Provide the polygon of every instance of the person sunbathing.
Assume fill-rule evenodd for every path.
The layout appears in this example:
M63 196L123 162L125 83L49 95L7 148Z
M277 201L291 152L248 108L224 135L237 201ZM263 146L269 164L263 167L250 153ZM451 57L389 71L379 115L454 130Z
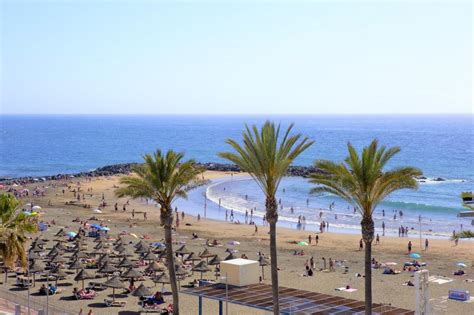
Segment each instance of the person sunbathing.
M454 272L453 274L457 276L461 276L466 274L465 273L464 270L459 269L459 270Z

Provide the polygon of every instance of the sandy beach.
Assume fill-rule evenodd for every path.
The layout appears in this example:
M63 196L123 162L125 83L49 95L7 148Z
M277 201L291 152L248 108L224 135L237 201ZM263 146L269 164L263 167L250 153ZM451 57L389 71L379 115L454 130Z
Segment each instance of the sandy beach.
M279 273L281 286L296 288L361 300L364 298L364 279L355 275L363 273L364 252L359 250L360 235L329 233L318 234L319 242L310 246L297 246L294 241L307 241L310 233L314 241L316 233L312 232L278 228ZM91 208L86 208L74 205L66 205L66 202L74 200L74 194L66 187L77 188L77 179L72 179L68 182L46 182L35 185L27 185L30 190L37 186L44 187L45 195L41 197L22 197L23 204L31 202L42 207L41 212L41 220L47 222L55 221L43 235L52 239L54 234L61 228L71 232L77 230L79 225L71 221L77 217L83 220L94 215L110 228L109 235L115 235L123 231L141 236L148 235L152 241L160 241L164 234L159 224L159 213L157 208L139 200L130 200L124 212L122 206L128 199L117 199L114 195L114 187L118 186L119 176L108 177L94 178L90 181L80 179L81 192L86 193L85 200L80 202L89 204ZM397 263L392 267L397 270L401 270L405 262L412 260L407 254L407 242L412 241L413 251L421 254L421 260L426 263L431 276L442 276L452 279L450 283L440 284L430 282L430 293L435 314L473 314L474 303L460 302L447 300L448 288L466 289L474 293L474 282L466 281L474 278L474 241L462 241L456 246L450 240L431 239L428 251L420 249L418 235L413 235L408 238L382 237L379 244L373 246L373 257L380 263ZM269 255L268 227L261 226L258 219L258 230L256 234L254 226L206 219L186 215L173 238L179 244L186 244L187 248L197 253L203 250L206 240L217 240L225 246L209 248L211 252L218 254L223 259L226 255L225 250L229 241L236 240L241 244L231 247L238 250L237 255L245 254L251 259L256 259L258 251ZM413 310L415 306L414 287L402 285L407 281L414 281L412 272L404 271L396 275L382 275L383 268L373 270L373 301ZM95 314L114 314L120 311L130 311L130 314L139 310L138 297L120 295L119 300L127 300L127 306L123 309L103 308L103 299L111 294L111 290L100 291L98 296L93 300L79 301L70 297L73 287L81 285L72 282L73 275L64 281L72 284L60 286L62 292L49 298L52 305L78 313L81 307L85 313L91 308ZM183 314L197 314L197 298L180 294L180 305ZM2 292L7 290L17 295L26 295L26 290L20 290L13 285L15 281L13 273L5 285L1 276ZM229 310L229 314L265 314L262 312L231 304ZM305 263L310 257L314 257L316 271L313 277L304 277ZM320 271L323 267L322 257L338 261L334 272ZM217 314L217 302L204 300L204 314ZM452 275L458 262L467 263L466 275L460 277ZM108 204L101 214L94 214L91 210L97 208L103 197ZM209 171L204 174L207 179L212 179L229 174ZM334 290L349 284L358 291L349 293ZM33 296L34 300L45 302L46 296ZM304 250L305 256L294 255L295 250ZM41 282L38 282L31 292L37 292ZM135 242L139 240L127 235L126 239ZM200 238L192 240L191 234L196 233ZM148 279L145 284L151 287L155 285ZM170 304L172 296L167 296L165 300ZM114 211L114 205L117 201L118 211ZM147 220L144 220L143 212L147 212ZM264 270L269 277L269 266ZM208 272L207 277L212 278L213 274ZM267 277L264 283L270 283ZM134 208L134 219L131 214ZM49 247L55 243L49 242ZM200 277L195 273L194 278Z

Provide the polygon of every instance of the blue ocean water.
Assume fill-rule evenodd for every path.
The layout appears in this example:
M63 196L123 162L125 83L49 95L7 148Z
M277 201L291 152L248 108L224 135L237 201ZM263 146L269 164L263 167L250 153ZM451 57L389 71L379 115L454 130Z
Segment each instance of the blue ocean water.
M313 139L317 142L296 160L295 165L311 165L315 159L343 160L347 152L346 145L349 141L358 148L366 145L374 138L389 146L398 145L403 149L390 166L409 165L419 167L429 179L441 177L447 181L421 183L419 191L401 191L392 196L383 204L387 216L391 216L391 210L402 210L407 224L420 214L432 219L432 224L446 225L448 218L450 224L440 229L448 231L463 220L455 217L460 208L460 192L472 191L474 186L474 148L473 115L360 116L189 116L2 116L0 118L0 177L37 176L79 172L110 164L140 161L142 155L158 148L163 150L172 149L185 152L187 157L203 162L224 162L215 153L229 149L225 142L226 138L239 138L245 124L260 124L268 118L286 125L295 122L294 130ZM358 219L350 217L346 205L330 196L317 197L308 196L309 186L305 180L300 178L288 178L282 182L285 192L282 196L284 209L280 214L290 222L295 219L287 210L293 206L296 215L305 214L308 221L318 221L314 214L315 209L326 208L330 202L336 201L336 212L340 212L336 225L352 224ZM261 207L262 197L249 179L215 183L206 189L210 199L215 201L220 198L227 207L239 212L254 206ZM334 213L323 214L331 222L330 216L334 217ZM310 207L306 207L306 198L310 198ZM223 185L227 188L224 192L219 185ZM394 227L401 222L393 222ZM248 194L248 201L243 197Z

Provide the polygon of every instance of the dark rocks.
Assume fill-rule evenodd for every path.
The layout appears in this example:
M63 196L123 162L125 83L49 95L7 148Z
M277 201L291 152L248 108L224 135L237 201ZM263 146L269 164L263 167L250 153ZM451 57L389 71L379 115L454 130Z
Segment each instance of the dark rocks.
M27 184L40 181L59 180L79 178L88 177L110 176L120 174L129 174L131 171L133 166L138 165L137 163L126 163L120 164L110 165L98 168L92 171L73 174L60 174L48 176L44 176L40 178L36 177L6 178L0 178L0 183L4 183L10 185L14 183L20 184ZM196 163L201 167L207 170L213 171L232 172L241 172L240 168L236 165L219 163L208 162L206 163ZM311 166L290 166L287 173L288 176L293 176L308 177L312 173L318 172L318 170Z

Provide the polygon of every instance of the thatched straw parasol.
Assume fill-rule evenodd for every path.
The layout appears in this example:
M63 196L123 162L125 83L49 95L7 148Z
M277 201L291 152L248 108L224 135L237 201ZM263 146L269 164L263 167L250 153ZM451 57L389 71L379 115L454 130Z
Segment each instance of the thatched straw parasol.
M142 276L142 273L138 270L132 267L131 266L128 270L121 275L122 278L129 278L133 279L138 278Z
M108 280L103 284L105 286L113 289L113 301L115 301L115 289L127 288L125 284L121 282L120 278L118 276L114 276Z
M233 253L231 253L226 257L225 257L224 261L233 260L231 259L235 259L238 258L234 256Z
M182 245L182 246L178 248L178 249L174 251L176 254L183 255L192 253L184 246L186 245Z
M158 259L158 257L150 251L150 252L147 253L142 259L146 261L154 261Z
M133 266L133 263L126 257L124 257L119 263L118 265L117 263L117 267L122 268L127 268Z
M84 280L90 279L94 279L96 277L88 273L85 269L81 269L78 274L74 277L74 281L82 281L82 289L84 289Z
M211 271L207 265L206 262L202 261L195 266L191 269L193 272L196 271L201 273L201 280L203 277L203 273L206 272Z
M102 266L102 267L98 269L98 273L102 273L108 275L113 273L119 270L115 267L109 262L105 262Z
M80 270L85 268L84 264L78 259L76 259L69 265L68 269L72 270L76 270L76 273Z

